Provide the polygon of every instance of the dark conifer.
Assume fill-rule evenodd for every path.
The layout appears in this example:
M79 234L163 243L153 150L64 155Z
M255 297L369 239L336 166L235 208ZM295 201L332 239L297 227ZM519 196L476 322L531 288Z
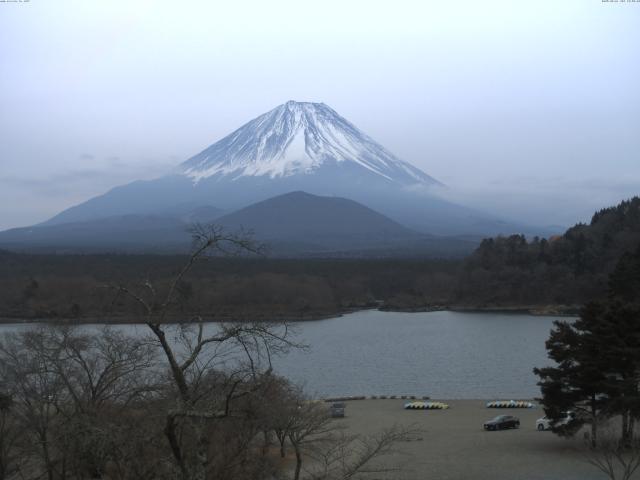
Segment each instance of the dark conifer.
M534 373L539 376L542 395L541 402L552 423L560 420L565 412L570 410L576 412L576 419L569 424L555 429L560 435L573 435L585 424L591 424L591 442L595 446L597 439L597 425L600 420L614 416L620 416L622 420L622 441L627 442L632 439L635 422L640 416L640 247L635 253L623 255L609 279L609 293L606 299L588 303L582 310L579 319L572 323L556 322L546 345L549 357L556 362L557 366L534 369Z

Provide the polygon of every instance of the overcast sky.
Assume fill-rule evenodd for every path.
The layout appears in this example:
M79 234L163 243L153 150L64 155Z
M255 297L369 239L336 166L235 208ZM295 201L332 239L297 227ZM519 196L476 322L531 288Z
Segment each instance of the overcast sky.
M397 155L447 184L446 197L529 223L569 225L589 218L592 211L640 192L640 3L593 0L344 1L247 1L25 0L21 3L0 2L0 229L33 224L117 185L137 179L156 177L260 114L288 100L324 102Z

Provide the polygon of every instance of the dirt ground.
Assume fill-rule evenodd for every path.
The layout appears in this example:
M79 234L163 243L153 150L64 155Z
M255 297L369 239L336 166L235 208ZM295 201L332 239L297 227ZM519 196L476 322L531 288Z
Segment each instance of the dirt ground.
M586 462L582 438L569 440L560 438L548 431L536 431L535 421L544 415L542 408L526 409L487 409L483 400L440 400L451 405L449 410L403 410L404 400L363 400L347 402L346 417L340 420L351 432L361 434L373 434L394 424L413 425L423 430L418 439L403 443L398 447L399 453L388 459L388 463L403 464L404 471L374 478L457 480L596 480L607 478ZM499 414L517 415L521 422L520 429L499 431L484 431L482 426L485 421Z

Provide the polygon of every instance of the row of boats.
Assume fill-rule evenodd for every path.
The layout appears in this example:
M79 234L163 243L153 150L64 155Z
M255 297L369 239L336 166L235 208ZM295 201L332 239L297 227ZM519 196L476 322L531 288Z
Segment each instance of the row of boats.
M435 410L439 409L441 410L450 408L448 404L442 402L420 401L416 401L412 402L409 402L404 405L404 409L417 410ZM531 402L510 400L508 401L491 401L486 404L486 408L534 408L535 404Z

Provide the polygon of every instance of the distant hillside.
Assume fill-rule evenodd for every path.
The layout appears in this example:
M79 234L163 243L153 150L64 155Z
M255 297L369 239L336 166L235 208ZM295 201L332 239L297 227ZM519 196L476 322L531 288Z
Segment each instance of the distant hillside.
M240 227L251 227L259 238L268 239L283 239L308 241L315 240L321 243L326 240L358 238L366 242L373 240L392 241L397 239L416 238L421 236L387 217L354 201L343 198L318 196L299 191L277 196L254 204L217 219L217 223L234 230Z
M635 197L616 206L601 210L594 214L589 224L579 224L567 230L562 236L528 241L521 235L484 239L476 251L465 261L461 274L457 296L464 303L495 305L515 304L575 304L604 294L607 286L607 278L623 254L636 250L640 244L640 197Z
M277 256L306 256L393 257L430 256L435 257L460 257L470 253L478 242L451 237L437 237L416 232L379 213L357 202L345 198L313 195L305 192L297 191L274 197L254 204L219 218L215 221L230 231L250 229L257 240L266 244L270 253Z
M401 247L406 248L418 245L425 236L409 229L381 214L354 201L343 198L318 196L299 191L277 196L254 204L219 218L216 222L230 231L248 229L253 232L257 240L266 244L271 252L277 254L328 254L332 252L361 251Z
M293 257L313 256L318 257L395 257L400 256L461 257L470 253L479 243L469 239L432 236L416 232L357 202L343 198L312 195L298 191L267 199L223 216L221 210L211 206L181 205L163 215L138 214L114 216L100 219L65 223L50 223L0 232L0 247L16 251L70 253L98 253L109 252L132 253L187 253L192 239L187 229L194 223L215 223L232 232L242 229L252 231L256 240L265 244L270 255Z
M186 230L186 225L181 219L161 216L145 215L124 215L95 220L54 225L46 225L13 229L0 233L0 243L2 247L16 251L85 253L94 252L138 252L144 250L150 253L163 253L172 249L177 245L186 246L190 237Z
M188 229L191 224L213 222L225 212L210 205L198 205L183 203L162 214L138 214L116 215L99 219L56 224L45 223L29 227L16 228L0 232L0 247L14 251L70 253L94 253L111 252L134 253L158 253L187 252L191 239Z

